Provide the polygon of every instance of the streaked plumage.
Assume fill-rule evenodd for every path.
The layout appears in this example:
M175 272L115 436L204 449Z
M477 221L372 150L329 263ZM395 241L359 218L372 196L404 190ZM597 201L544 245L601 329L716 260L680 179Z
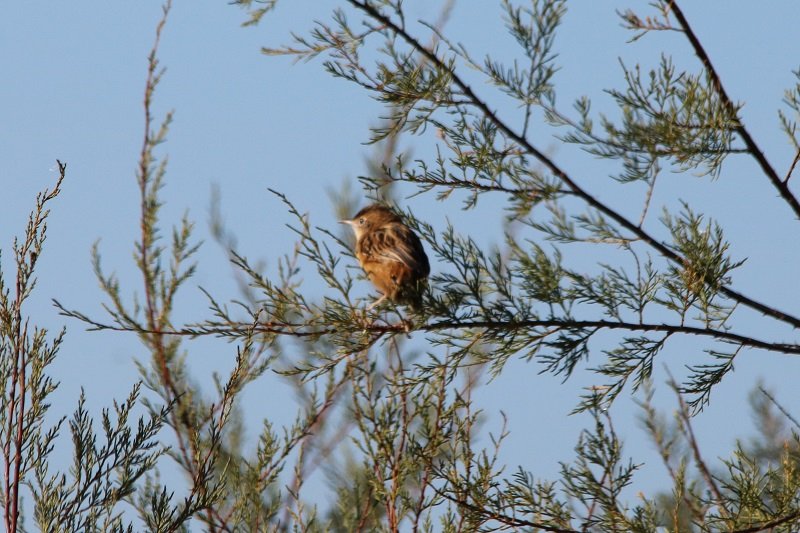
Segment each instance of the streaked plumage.
M429 262L419 237L402 220L397 214L385 206L375 204L367 207L358 212L353 219L341 221L351 226L356 236L356 256L371 282L376 286L383 296L369 307L372 308L386 298L396 303L407 304L419 309L421 302L421 298L430 270Z

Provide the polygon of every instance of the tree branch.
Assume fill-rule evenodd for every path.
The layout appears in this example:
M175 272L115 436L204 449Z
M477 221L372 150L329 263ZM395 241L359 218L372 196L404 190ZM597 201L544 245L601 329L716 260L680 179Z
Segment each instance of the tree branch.
M660 323L649 323L600 320L531 319L502 322L487 320L443 320L415 326L411 331L431 332L447 330L482 329L501 331L510 331L537 328L553 328L547 335L563 330L596 329L659 332L707 337L720 341L747 347L782 353L800 355L800 344L772 342L737 333L710 328ZM195 324L179 329L154 331L142 328L100 323L82 315L78 316L65 311L56 303L62 310L61 314L78 318L91 325L90 329L132 332L145 335L152 334L193 337L216 335L224 337L234 337L249 333L280 335L299 338L324 336L358 331L385 334L408 333L408 323L382 325L373 324L350 327L321 327L314 329L314 324L262 322L256 324L231 322L224 325Z

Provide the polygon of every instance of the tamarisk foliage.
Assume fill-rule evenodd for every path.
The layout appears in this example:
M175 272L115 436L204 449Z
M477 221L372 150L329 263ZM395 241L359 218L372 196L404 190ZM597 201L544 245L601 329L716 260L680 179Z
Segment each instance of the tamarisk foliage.
M684 70L665 52L653 68L622 64L621 87L606 90L616 110L598 115L586 96L565 107L557 98L558 34L568 8L565 0L500 1L497 13L518 48L515 59L475 58L468 43L453 42L444 29L453 4L446 1L439 21L411 22L408 3L397 0L344 0L331 16L287 45L263 48L266 54L321 61L325 70L386 105L369 141L385 149L362 182L367 196L392 203L399 191L431 196L450 207L477 211L486 195L500 196L506 204L498 247L488 250L455 226L418 221L410 207L399 211L424 241L436 267L419 313L385 307L365 312L367 299L353 289L361 276L346 236L313 224L310 216L283 191L272 190L291 216L296 243L269 274L238 251L218 212L213 213L212 233L231 259L242 293L231 301L207 290L209 317L191 324L178 324L173 311L198 267L193 223L185 216L164 243L161 207L167 166L159 151L167 136L171 115L158 122L150 113L162 72L156 52L171 4L166 4L149 59L144 101L146 127L136 172L140 210L134 254L139 298L125 296L130 282L103 270L99 245L91 253L107 315L94 317L56 301L62 314L91 328L136 336L149 357L139 361L141 381L126 400L101 416L103 444L81 398L69 424L76 456L69 474L52 473L47 462L64 422L45 428L46 399L56 385L43 371L55 356L63 334L49 342L45 331L30 332L21 306L32 288L32 272L44 239L45 205L57 195L61 184L40 196L23 244L15 244L16 292L0 281L2 497L6 529L23 530L19 491L30 490L34 523L46 530L369 531L732 531L794 531L800 527L799 424L770 391L760 387L752 401L761 434L712 465L694 432L697 417L743 352L756 352L765 357L800 354L799 343L769 335L800 326L800 316L753 294L736 282L747 258L734 256L732 237L699 198L676 198L655 206L665 172L688 173L722 187L729 159L750 159L785 208L788 222L800 216L800 204L790 185L800 152L796 131L800 84L787 91L778 122L798 153L782 173L770 163L677 1L656 1L644 12L619 13L634 42L660 31L689 44L697 61ZM534 461L511 468L500 459L503 445L514 437L504 417L481 411L474 394L517 360L567 381L579 370L591 374L596 382L575 404L592 421L579 436L572 459L561 463L559 479L542 479ZM614 403L629 393L639 402L643 424L662 460L667 485L658 493L638 491L641 462L626 454L614 421ZM214 376L215 391L201 391L191 380L197 337L222 340L234 363ZM614 169L601 189L540 146L543 132ZM670 367L669 385L677 407L670 421L653 405L654 367L687 345L695 346L688 372ZM258 389L261 426L251 447L242 429L243 394ZM400 135L431 142L433 156L412 161L397 149ZM247 14L246 26L264 22L279 2L235 1ZM266 391L276 381L289 386L296 400L289 424L277 421L292 406ZM336 206L344 219L359 201L344 193ZM313 497L320 477L328 476L331 498ZM137 403L148 410L134 431L128 420Z

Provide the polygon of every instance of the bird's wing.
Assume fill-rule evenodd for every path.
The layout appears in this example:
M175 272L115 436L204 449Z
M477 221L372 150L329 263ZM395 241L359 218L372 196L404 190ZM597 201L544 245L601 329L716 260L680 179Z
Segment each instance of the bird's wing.
M419 238L411 229L402 224L386 224L370 233L368 245L364 251L376 259L392 261L404 264L419 276L427 276L429 272L429 263Z

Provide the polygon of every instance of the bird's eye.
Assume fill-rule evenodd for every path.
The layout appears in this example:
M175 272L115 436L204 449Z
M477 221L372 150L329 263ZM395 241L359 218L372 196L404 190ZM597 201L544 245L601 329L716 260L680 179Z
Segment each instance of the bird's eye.
M365 223L365 219L366 218L362 217L359 220L359 224L362 225Z

